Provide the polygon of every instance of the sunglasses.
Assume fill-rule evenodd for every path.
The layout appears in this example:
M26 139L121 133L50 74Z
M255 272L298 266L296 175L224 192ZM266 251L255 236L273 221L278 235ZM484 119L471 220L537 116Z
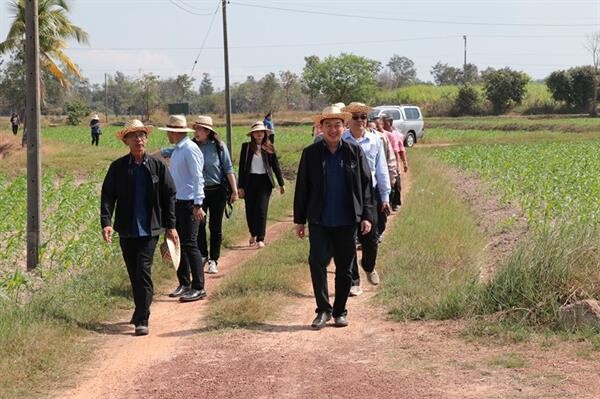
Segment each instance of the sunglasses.
M360 115L352 115L352 119L355 120L367 120L367 116L366 114L362 114Z

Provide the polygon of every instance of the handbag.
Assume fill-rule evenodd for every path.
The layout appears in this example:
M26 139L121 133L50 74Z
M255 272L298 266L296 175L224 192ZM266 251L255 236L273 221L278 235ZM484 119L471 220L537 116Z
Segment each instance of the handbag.
M233 213L233 206L231 200L232 189L226 176L223 172L224 171L223 156L222 157L223 148L221 143L217 142L216 144L217 148L217 152L221 169L221 184L224 189L226 198L225 211L225 215L227 219L230 219Z

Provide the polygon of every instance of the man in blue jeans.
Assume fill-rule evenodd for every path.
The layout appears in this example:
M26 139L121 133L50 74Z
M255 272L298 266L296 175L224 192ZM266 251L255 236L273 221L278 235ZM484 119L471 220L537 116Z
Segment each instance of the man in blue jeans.
M317 306L316 311L317 315L310 326L315 329L322 329L333 316L335 327L344 327L348 325L346 305L352 281L352 268L356 254L355 247L355 237L359 223L361 236L370 232L374 209L372 201L371 175L365 156L359 146L340 140L346 123L351 117L350 113L342 112L337 106L326 107L314 120L319 124L323 139L309 146L303 150L298 170L294 202L294 220L297 236L302 239L305 235L305 223L309 222L309 263L313 288ZM327 267L333 257L335 265L335 296L333 307L329 301L329 295L327 281Z

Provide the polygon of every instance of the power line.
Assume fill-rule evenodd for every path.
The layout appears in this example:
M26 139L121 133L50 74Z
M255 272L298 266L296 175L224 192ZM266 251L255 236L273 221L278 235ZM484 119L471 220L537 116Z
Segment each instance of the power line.
M199 16L207 16L212 14L210 13L198 13L187 9L181 5L177 3L173 0L169 0L170 3L174 5L178 8L190 14L191 14Z
M217 2L217 6L214 12L212 17L207 31L203 41L201 47L192 67L191 71L190 76L192 76L197 63L200 56L201 55L210 32L214 22L216 16L219 9L221 5L221 1L220 0Z
M535 24L513 23L476 22L455 21L443 20L412 19L404 18L380 17L375 16L346 14L342 13L311 10L307 10L261 5L252 4L237 2L232 3L241 6L257 8L300 13L316 15L322 15L351 18L359 18L363 20L394 21L399 22L420 23L437 24L460 25L491 26L504 26L527 27L597 27L598 23L582 24Z

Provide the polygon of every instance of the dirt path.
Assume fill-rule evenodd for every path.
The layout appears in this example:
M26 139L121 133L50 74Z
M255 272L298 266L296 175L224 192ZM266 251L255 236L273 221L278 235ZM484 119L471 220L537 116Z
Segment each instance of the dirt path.
M184 306L163 298L153 308L153 323L151 335L140 340L121 333L109 339L96 367L87 374L93 376L65 397L108 398L415 398L599 398L600 394L598 364L593 354L587 358L581 354L582 346L558 340L526 343L471 343L461 336L465 326L463 321L399 323L388 321L382 309L371 301L378 290L363 278L363 295L350 299L348 306L350 326L345 328L328 327L320 331L311 330L310 323L314 316L314 301L310 287L306 285L303 295L284 308L278 318L252 328L213 332L205 330L202 315L203 303L193 304L194 317L182 317L176 306ZM404 194L409 190L410 180L403 183ZM246 254L231 252L240 259ZM209 279L209 284L214 284L217 279Z

